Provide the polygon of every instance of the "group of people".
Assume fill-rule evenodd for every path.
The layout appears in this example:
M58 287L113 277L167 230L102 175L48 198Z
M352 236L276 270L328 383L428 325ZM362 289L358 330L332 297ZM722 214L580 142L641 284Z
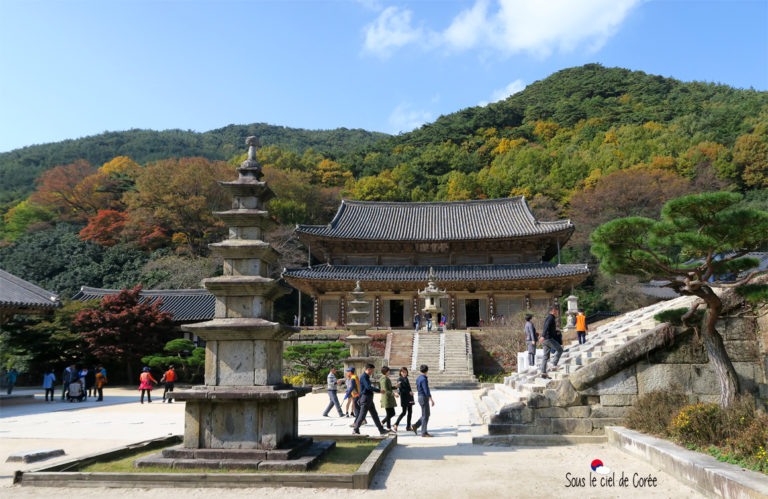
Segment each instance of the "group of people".
M427 332L431 332L433 325L433 317L431 312L426 312L424 317L426 324ZM421 329L421 315L417 312L414 316L413 321L414 330L417 332ZM439 324L444 330L446 326L447 317L445 314L440 314ZM455 320L451 317L451 328L455 328Z
M337 379L336 368L332 368L327 378L327 388L330 401L322 415L328 417L331 410L335 407L340 417L350 417L350 406L355 422L350 425L353 429L353 434L360 434L360 426L366 423L369 415L382 436L392 432L396 433L403 418L406 417L406 430L418 434L421 427L421 437L433 437L427 430L430 413L430 407L434 405L428 382L428 365L420 365L420 374L416 381L417 399L422 411L420 420L412 424L412 408L414 404L414 394L408 376L408 370L405 366L400 369L398 381L393 385L390 375L390 368L386 366L381 368L381 375L378 381L379 388L370 381L376 367L367 363L363 372L358 378L355 367L347 367L345 379ZM346 383L345 401L346 405L346 413L343 412L337 396L337 385ZM385 412L385 417L380 419L374 403L374 393L381 393L381 406ZM401 413L393 423L398 398L400 399Z
M142 405L146 394L148 404L152 402L151 396L152 384L159 384L152 376L150 367L145 366L142 371L139 377L140 402ZM168 395L174 390L175 384L178 378L174 365L170 365L161 378L159 382L164 384L164 388L162 402L172 403L173 399Z
M559 313L559 307L553 306L545 319L541 336L539 336L532 321L533 316L530 314L525 315L525 323L524 330L527 347L529 366L535 366L536 348L537 343L541 343L544 354L540 368L540 374L542 378L548 379L547 370L547 365L551 353L555 353L554 354L551 370L554 371L558 370L558 364L561 356L564 350L562 346L563 341L562 333L557 327L557 317ZM579 344L585 343L587 331L586 317L583 310L578 310L576 317L576 330Z
M61 400L67 400L71 402L87 400L90 395L92 397L97 396L96 401L103 401L103 388L107 383L107 375L106 370L102 365L98 365L92 368L86 366L78 370L76 364L72 364L65 368L61 376L62 389L61 394ZM55 371L52 367L43 375L43 387L45 390L45 402L54 402L54 388L58 381L55 375Z

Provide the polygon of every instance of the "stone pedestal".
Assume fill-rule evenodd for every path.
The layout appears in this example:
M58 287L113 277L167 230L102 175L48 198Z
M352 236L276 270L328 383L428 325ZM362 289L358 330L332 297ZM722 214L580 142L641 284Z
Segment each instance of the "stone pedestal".
M186 401L184 445L141 460L139 466L161 465L177 467L221 467L271 469L296 469L297 462L283 466L269 458L278 456L299 458L307 452L318 457L334 443L314 443L298 436L298 398L309 392L310 388L294 387L282 382L283 341L300 329L273 322L273 301L288 291L270 276L270 267L275 264L279 255L262 237L274 224L264 206L275 194L259 179L263 176L255 154L256 138L248 137L249 156L238 169L239 178L232 182L219 183L233 195L232 210L215 213L230 226L228 239L209 247L224 258L224 276L204 280L204 285L216 298L214 320L181 327L206 341L205 377L204 385L172 392L172 398ZM302 470L311 464L299 465Z

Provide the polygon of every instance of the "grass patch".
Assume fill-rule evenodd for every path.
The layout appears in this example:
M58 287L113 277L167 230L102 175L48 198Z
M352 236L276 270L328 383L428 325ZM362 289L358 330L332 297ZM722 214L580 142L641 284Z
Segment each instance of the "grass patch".
M120 458L108 461L91 464L77 470L79 472L108 472L131 473L293 473L288 471L269 471L234 469L210 469L206 468L178 469L157 466L137 468L132 465L135 459L153 454L162 451L162 448L149 451L139 452ZM335 447L322 458L316 467L306 472L313 473L354 473L377 445L380 441L343 441L337 443Z

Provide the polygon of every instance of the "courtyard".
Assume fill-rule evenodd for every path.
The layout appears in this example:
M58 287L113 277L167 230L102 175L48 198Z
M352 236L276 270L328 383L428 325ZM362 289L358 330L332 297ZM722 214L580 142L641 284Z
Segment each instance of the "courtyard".
M587 444L544 447L492 447L471 445L472 436L485 434L485 429L474 417L474 392L469 390L436 390L430 429L436 438L427 440L402 430L398 436L398 444L375 477L370 490L349 492L369 497L408 496L453 498L501 496L534 497L701 497L697 492L685 486L665 472L608 444ZM132 388L111 387L105 390L104 404L89 400L82 403L45 403L38 391L19 389L18 394L36 393L35 402L3 407L0 412L0 495L12 497L52 497L63 494L91 497L168 497L183 493L178 489L59 489L12 486L13 471L20 469L31 469L145 440L183 432L184 403L162 404L158 391L152 404L139 404L137 391ZM320 416L327 402L326 393L315 393L299 399L299 429L301 434L349 434L351 419ZM204 489L182 490L186 497L244 497L258 494L264 497L339 497L345 490L276 488L272 489ZM4 462L10 453L42 449L64 449L66 456L28 465ZM591 474L599 480L594 487L589 485L590 463L598 458L616 474L615 483L600 484L601 475ZM634 487L631 477L657 477L656 487ZM621 488L617 482L622 473L630 478L627 486ZM375 435L375 428L370 424L360 430Z

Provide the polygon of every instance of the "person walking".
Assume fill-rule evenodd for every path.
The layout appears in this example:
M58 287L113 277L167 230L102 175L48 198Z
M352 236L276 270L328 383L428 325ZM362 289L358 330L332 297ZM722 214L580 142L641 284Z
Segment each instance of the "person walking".
M65 397L68 395L70 383L77 379L76 366L73 364L66 368L62 374L62 389L61 400L65 400Z
M556 324L559 311L557 307L553 306L546 318L544 323L542 335L539 340L542 344L544 352L544 357L542 361L540 373L542 378L548 379L547 370L547 365L551 351L555 352L553 363L551 370L557 370L560 357L563 353L563 349L561 345L557 340L558 330Z
M344 380L337 380L336 373L336 367L332 366L327 377L327 388L330 401L323 414L324 417L328 417L330 410L335 406L338 412L339 417L344 417L337 395L337 385L344 382Z
M426 322L427 328L427 332L431 332L432 326L432 316L431 312L426 312L425 315Z
M393 387L390 377L389 379L390 368L384 365L381 369L382 376L379 379L379 385L381 392L381 407L385 410L386 416L382 421L382 425L386 425L388 431L391 431L391 421L397 412L395 411L396 403L395 398L400 396L393 391Z
M96 389L98 396L97 401L103 401L103 387L107 382L106 370L102 365L98 365L96 371Z
M345 379L344 377L345 387L345 395L343 400L345 401L345 417L350 417L350 405L352 408L352 413L354 416L354 406L352 398L350 394L351 389L352 385L352 378L351 380L349 369L347 369L345 373Z
M145 366L140 376L140 384L139 389L141 392L141 397L140 401L142 405L144 402L144 396L146 391L147 399L148 403L151 403L151 393L152 387L151 383L157 384L157 381L151 376L150 372L150 368Z
M538 340L538 335L534 325L532 322L532 314L525 314L525 324L524 328L525 336L528 352L528 358L529 366L535 366L536 347Z
M172 403L173 399L166 395L174 391L175 381L179 378L175 372L175 365L170 365L168 370L164 373L161 379L161 382L164 383L164 389L162 402Z
M49 394L50 396L50 402L54 402L54 388L56 379L53 367L44 375L43 383L43 387L45 390L45 401L48 402L49 400Z
M7 395L11 395L19 373L16 369L12 367L7 374Z
M354 366L350 366L347 370L350 382L345 398L349 397L352 398L353 408L353 414L356 418L360 411L360 382L355 370ZM355 423L354 423L349 426L354 427ZM367 422L363 421L363 425Z
M420 421L417 421L412 427L413 432L418 435L418 429L422 427L422 437L434 437L427 430L428 423L430 416L430 402L432 407L435 405L429 389L427 375L428 369L428 365L420 365L420 375L417 379L417 389L418 401L422 412Z
M375 368L374 364L367 363L363 373L360 377L360 408L359 413L356 418L354 427L353 434L360 434L359 428L368 413L370 413L374 423L378 429L381 435L387 434L380 421L375 406L373 396L373 392L380 392L380 390L371 384L370 378Z
M399 372L399 377L397 383L398 392L401 403L402 411L398 417L393 427L397 432L399 424L403 417L407 415L406 424L406 430L411 431L412 408L414 403L413 392L408 377L408 370L406 367L402 367Z
M414 331L417 332L418 332L420 328L421 318L419 313L416 313L414 317Z
M576 328L578 339L579 344L584 344L586 341L586 336L588 328L586 321L586 317L583 310L579 310L576 316Z

